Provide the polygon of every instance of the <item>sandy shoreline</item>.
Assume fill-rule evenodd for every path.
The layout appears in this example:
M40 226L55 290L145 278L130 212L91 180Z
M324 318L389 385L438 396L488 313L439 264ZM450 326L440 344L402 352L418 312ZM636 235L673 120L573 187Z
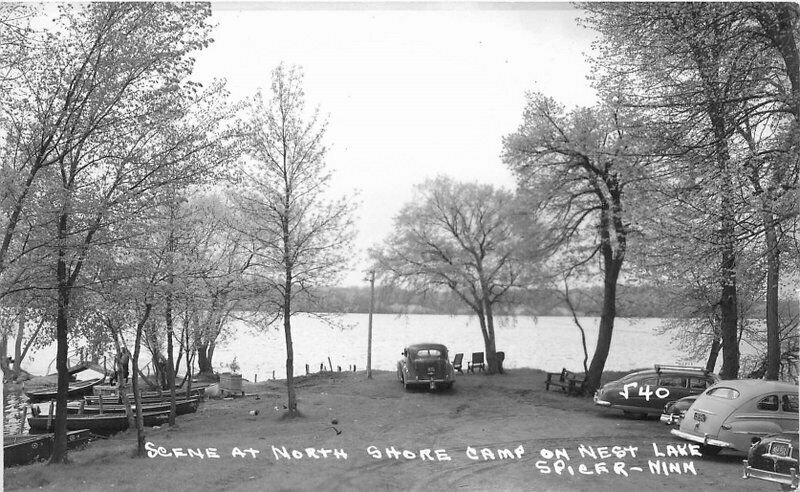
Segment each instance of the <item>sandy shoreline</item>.
M421 490L626 490L776 490L764 482L741 479L741 455L724 454L712 458L692 455L681 442L669 435L669 428L655 420L630 419L592 405L591 399L571 397L544 389L544 372L519 368L496 376L459 376L453 392L404 391L392 372L376 372L370 381L363 372L323 374L299 379L297 390L302 419L283 419L285 392L282 382L245 383L246 392L259 395L231 400L208 400L196 414L178 417L178 426L147 430L149 458L131 459L136 434L129 432L94 442L85 450L71 453L72 464L64 466L32 465L4 470L5 489L41 488L55 490Z

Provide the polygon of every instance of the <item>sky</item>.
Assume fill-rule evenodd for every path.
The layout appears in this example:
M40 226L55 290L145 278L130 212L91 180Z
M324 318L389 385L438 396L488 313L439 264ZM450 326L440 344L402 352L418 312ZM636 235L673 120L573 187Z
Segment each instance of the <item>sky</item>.
M281 62L302 67L307 108L317 107L328 118L326 162L333 174L330 191L333 196L358 196L356 251L351 271L342 279L342 285L362 285L368 266L366 250L382 242L392 229L394 216L413 198L414 186L439 175L514 189L514 179L501 160L502 138L520 127L526 91L539 91L569 106L596 104L596 96L586 77L590 71L585 58L594 35L574 22L580 12L567 3L491 3L485 2L429 3L381 2L372 3L212 2L215 42L196 57L195 78L201 82L223 77L234 100L250 97L260 88L268 92L271 71Z

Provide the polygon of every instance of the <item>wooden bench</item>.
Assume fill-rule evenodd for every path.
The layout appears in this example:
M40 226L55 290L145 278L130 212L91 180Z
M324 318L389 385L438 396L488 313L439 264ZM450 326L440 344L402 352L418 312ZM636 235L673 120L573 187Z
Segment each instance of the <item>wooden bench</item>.
M453 366L454 370L461 374L464 374L462 368L462 363L464 354L462 353L457 353L453 361Z
M579 376L575 373L563 368L560 373L547 373L547 378L545 384L547 391L552 386L558 387L563 391L570 395L582 393L585 381L584 378Z
M472 361L468 363L468 372L473 373L477 369L483 372L485 367L484 354L483 352L478 352L476 353L472 353Z

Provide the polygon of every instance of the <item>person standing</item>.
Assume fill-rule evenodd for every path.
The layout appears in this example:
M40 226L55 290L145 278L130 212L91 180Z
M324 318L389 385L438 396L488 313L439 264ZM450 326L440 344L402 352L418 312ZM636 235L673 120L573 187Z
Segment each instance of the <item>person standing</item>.
M120 355L120 364L122 371L122 376L126 385L128 383L129 373L129 366L131 355L127 348L128 347L123 347L122 351Z

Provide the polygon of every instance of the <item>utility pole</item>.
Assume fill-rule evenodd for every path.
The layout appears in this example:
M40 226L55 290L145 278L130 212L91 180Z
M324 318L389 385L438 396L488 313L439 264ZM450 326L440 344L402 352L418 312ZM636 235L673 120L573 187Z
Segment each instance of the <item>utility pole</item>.
M370 270L370 302L368 322L368 342L367 365L367 378L372 379L371 365L372 339L372 327L374 304L374 290L375 274L374 270Z

